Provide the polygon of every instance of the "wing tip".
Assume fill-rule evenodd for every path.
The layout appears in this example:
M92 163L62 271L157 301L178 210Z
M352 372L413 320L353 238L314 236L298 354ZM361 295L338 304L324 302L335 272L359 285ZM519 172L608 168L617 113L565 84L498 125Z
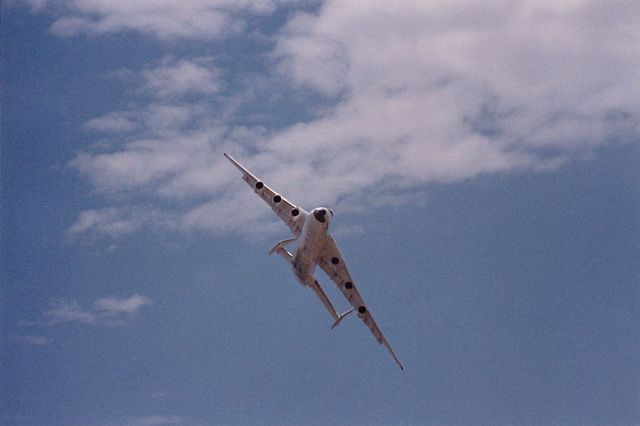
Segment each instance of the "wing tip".
M391 354L394 360L399 367L401 371L404 371L404 367L403 365L393 351L391 349Z
M242 172L255 178L249 171L245 168L234 158L230 155L223 151L223 155L237 168Z

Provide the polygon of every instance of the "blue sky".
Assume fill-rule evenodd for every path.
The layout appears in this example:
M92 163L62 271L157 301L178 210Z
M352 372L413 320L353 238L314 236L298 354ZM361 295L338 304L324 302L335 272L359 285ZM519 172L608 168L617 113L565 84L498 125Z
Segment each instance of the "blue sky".
M554 5L531 2L414 2L391 6L386 2L216 1L11 0L2 8L2 421L11 425L182 425L239 424L628 425L640 423L639 257L640 253L640 117L639 5L632 1L577 1ZM368 305L406 369L401 372L360 321L350 317L336 329L313 293L299 286L286 264L266 252L289 232L241 180L239 172L221 156L226 150L284 195L307 209L326 204L336 213L332 230ZM348 305L321 271L318 278L340 312Z

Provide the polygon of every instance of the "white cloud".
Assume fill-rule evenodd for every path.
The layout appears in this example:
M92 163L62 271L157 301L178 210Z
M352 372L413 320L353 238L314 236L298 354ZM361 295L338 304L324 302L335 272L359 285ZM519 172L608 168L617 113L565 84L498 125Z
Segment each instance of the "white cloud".
M580 150L604 143L612 133L621 130L637 135L638 105L633 95L640 87L634 71L639 69L638 48L612 47L638 45L640 31L628 17L622 18L619 11L640 17L638 3L620 1L607 3L608 17L598 17L601 3L596 1L577 1L563 7L537 2L418 2L395 6L374 1L364 3L329 1L318 16L303 15L291 21L277 49L292 80L331 96L342 89L349 93L332 116L296 130L296 136L331 132L328 139L335 140L346 130L340 145L349 144L349 138L375 144L384 137L386 147L394 144L412 174L421 179L437 178L456 179L479 173L543 163L536 148L549 146L562 150ZM612 124L609 116L623 110L631 116ZM321 67L309 60L317 49L323 59ZM326 77L334 67L342 69L329 84ZM328 53L325 46L335 46ZM492 130L478 128L478 123Z
M333 37L318 36L310 33L309 29L315 25L316 16L303 14L296 17L289 22L287 26L286 36L280 38L275 54L281 60L280 67L284 75L299 83L306 83L326 94L332 96L336 95L347 86L346 76L349 70L349 59L348 52L340 39Z
M482 174L516 170L546 170L593 153L596 148L614 141L639 141L640 106L635 97L640 91L640 26L640 3L626 0L607 2L584 0L560 3L494 0L481 3L459 0L448 2L423 1L398 4L379 1L355 2L327 1L316 14L299 14L291 19L276 38L273 53L278 75L290 84L280 90L309 89L326 98L330 106L314 118L285 127L253 126L226 121L225 114L207 104L185 99L185 94L216 95L224 74L206 58L168 59L141 72L143 92L156 94L155 100L145 107L115 116L133 116L138 129L107 150L89 150L78 155L70 164L110 200L120 197L113 207L83 212L69 231L76 235L90 230L117 236L143 227L236 231L269 215L268 210L240 181L239 173L221 157L228 150L286 197L306 208L325 203L355 210L363 207L416 201L408 195L433 182L456 182ZM177 76L182 68L187 69L183 81ZM253 98L238 96L248 104ZM209 116L224 117L212 122Z
M168 129L164 134L150 135L145 139L133 139L125 143L122 149L108 152L80 153L69 164L82 175L91 181L100 192L111 194L139 189L155 192L169 198L178 198L206 194L221 188L230 178L220 166L225 161L215 146L224 129L205 128L194 131L185 131L181 134L178 129ZM116 215L114 210L106 210L103 215ZM156 125L156 131L170 124L166 123ZM98 220L101 218L91 216L90 220Z
M94 313L83 309L76 300L53 300L51 303L52 307L43 313L43 316L47 322L52 325L64 323L76 322L80 323L93 325L97 323L97 320Z
M138 126L133 120L130 114L121 112L112 112L100 117L95 118L90 120L85 123L86 128L93 131L111 133L120 133L129 132L135 130Z
M149 298L136 294L129 297L120 299L112 297L99 298L93 304L93 308L83 308L77 300L71 299L58 299L52 300L50 308L46 310L42 313L42 320L38 321L24 321L20 323L26 326L47 325L55 325L71 323L76 323L90 325L120 325L125 324L127 318L131 317L138 313L143 306L153 303ZM34 344L46 344L49 342L47 338L36 336L25 336L21 338L25 343Z
M213 65L213 59L210 57L201 57L188 60L183 59L179 60L168 57L163 59L158 66L143 71L142 76L145 82L146 89L159 98L173 98L193 94L212 94L216 92L220 89L219 72Z
M102 234L107 234L115 237L132 233L141 227L143 222L140 218L134 218L127 216L121 211L113 207L109 207L101 210L86 210L81 212L75 223L69 229L69 234L74 235L89 232L87 231L94 230Z
M94 303L94 310L107 315L123 315L121 314L131 315L136 314L142 307L151 303L150 299L147 298L138 294L135 294L128 298L121 299L115 298L103 298L97 299Z

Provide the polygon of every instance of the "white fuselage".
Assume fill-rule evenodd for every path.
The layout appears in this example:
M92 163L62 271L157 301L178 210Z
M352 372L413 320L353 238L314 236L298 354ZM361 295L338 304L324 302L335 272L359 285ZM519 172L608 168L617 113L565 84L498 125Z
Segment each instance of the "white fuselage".
M331 210L324 208L316 208L308 214L304 224L300 235L297 240L297 247L292 259L292 264L295 275L302 284L308 285L309 281L314 279L313 276L315 268L321 256L332 215Z

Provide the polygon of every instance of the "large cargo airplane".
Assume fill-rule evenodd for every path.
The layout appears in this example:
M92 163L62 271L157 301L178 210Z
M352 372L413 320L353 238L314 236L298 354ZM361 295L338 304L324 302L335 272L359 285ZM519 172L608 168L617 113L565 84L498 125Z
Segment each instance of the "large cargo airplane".
M320 299L334 321L333 329L349 314L355 311L360 319L367 325L379 344L384 345L399 367L404 368L378 326L357 289L344 260L333 238L329 232L329 228L334 213L326 207L318 207L309 212L293 204L266 185L228 154L224 153L225 157L231 161L243 174L243 179L272 209L291 230L296 237L278 242L271 250L269 254L277 253L291 264L296 277L302 285L310 287ZM320 267L336 284L353 308L342 314L338 314L314 275L316 265ZM296 241L296 248L293 254L286 250L285 246Z

